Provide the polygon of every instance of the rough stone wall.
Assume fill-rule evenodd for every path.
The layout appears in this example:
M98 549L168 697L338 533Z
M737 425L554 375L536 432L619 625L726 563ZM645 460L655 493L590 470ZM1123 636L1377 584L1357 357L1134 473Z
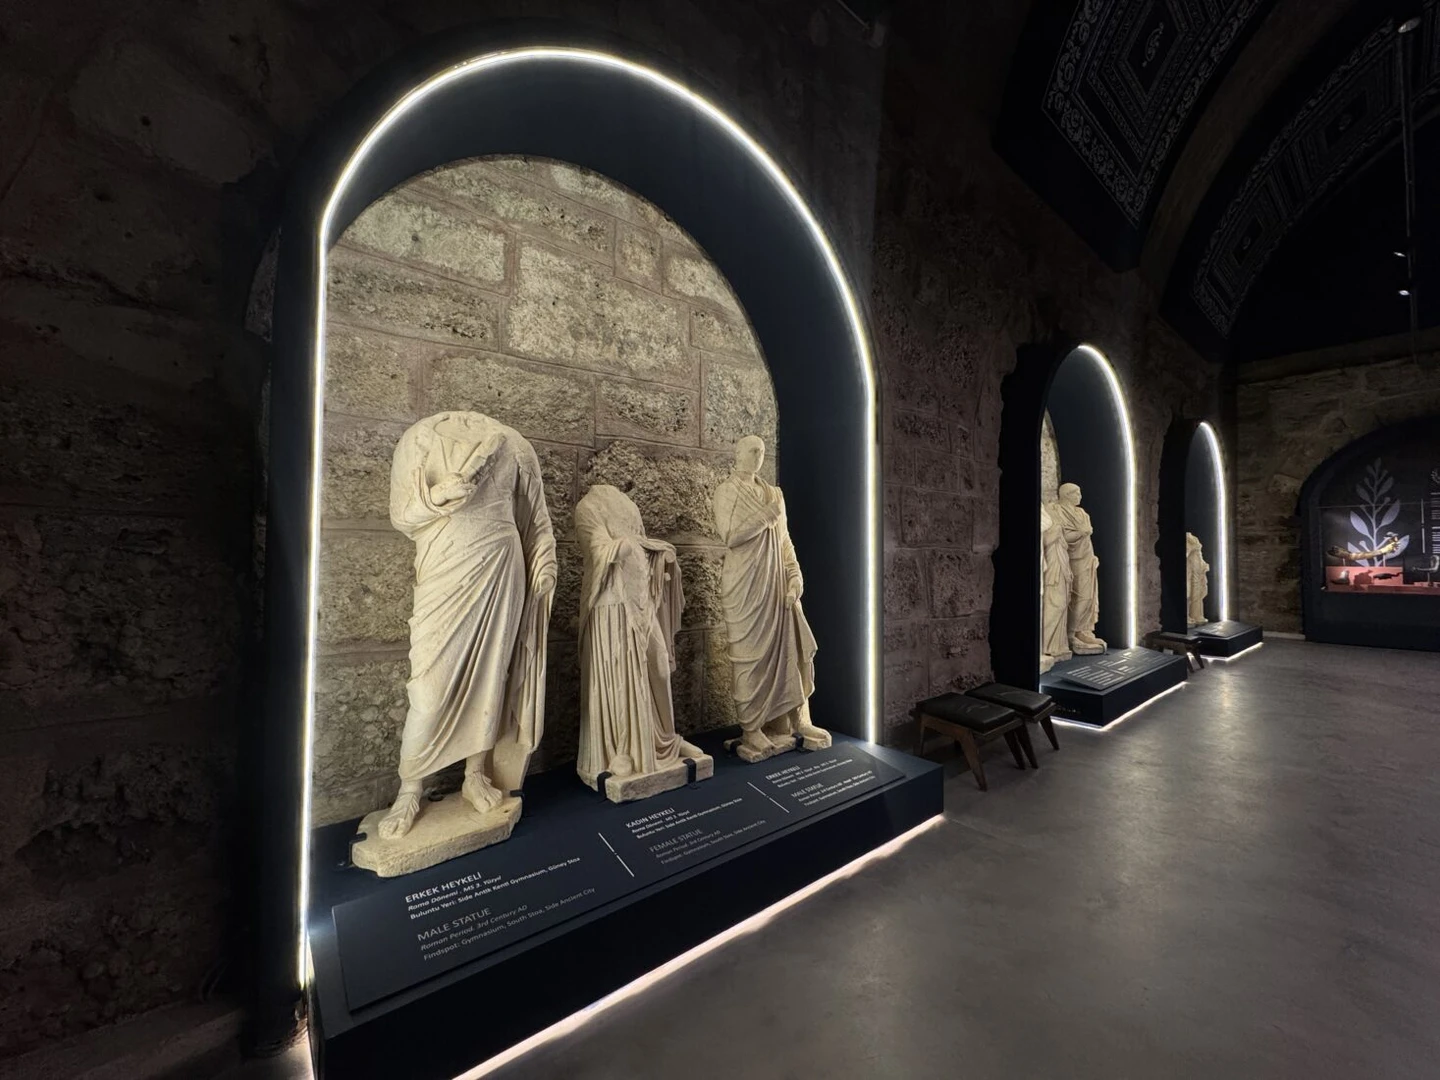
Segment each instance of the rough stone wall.
M1218 376L1157 317L1158 297L1136 274L1109 271L1062 221L1020 182L991 148L990 134L1027 5L899 4L889 50L877 196L871 313L884 375L885 641L886 737L905 743L909 708L924 696L975 685L990 678L989 614L999 525L997 513L1001 384L1021 344L1085 339L1109 356L1128 394L1138 468L1140 632L1159 623L1157 472L1165 433L1174 416L1215 416Z
M687 598L673 683L679 727L690 733L734 722L717 585L724 549L713 533L708 504L714 487L728 473L738 437L755 433L767 441L766 473L775 479L776 407L769 374L747 321L723 276L693 241L653 205L593 172L553 161L497 158L452 164L408 182L371 206L347 229L331 256L328 300L326 421L313 816L316 825L353 818L392 801L404 714L414 546L388 520L390 462L396 441L412 421L450 408L482 412L517 429L537 450L556 539L559 572L548 659L546 733L533 768L568 767L575 757L580 715L576 625L582 564L570 520L576 500L594 483L610 483L631 494L651 535L676 544Z
M883 51L871 48L836 7L805 0L489 0L483 3L296 0L157 1L125 5L79 0L6 6L0 26L0 641L0 1057L200 992L208 973L243 967L247 955L228 898L251 875L236 811L236 753L250 721L244 654L254 646L257 570L251 546L266 347L242 328L247 294L300 145L353 85L398 50L456 25L515 16L554 19L556 37L591 28L655 49L692 76L777 155L834 232L847 263L862 280L867 273Z
M1300 489L1310 474L1332 454L1366 433L1409 419L1440 414L1440 379L1435 372L1440 352L1423 353L1419 361L1408 357L1379 359L1393 343L1376 343L1372 350L1360 346L1326 368L1292 371L1305 366L1303 358L1257 364L1252 374L1242 369L1237 390L1238 426L1236 520L1238 566L1237 613L1276 632L1301 632L1300 559L1297 505Z

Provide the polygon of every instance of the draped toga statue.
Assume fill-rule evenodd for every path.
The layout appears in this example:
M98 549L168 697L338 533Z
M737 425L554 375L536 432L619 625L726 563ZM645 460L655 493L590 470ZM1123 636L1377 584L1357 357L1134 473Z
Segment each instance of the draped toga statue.
M392 461L390 507L392 525L416 543L413 614L410 620L410 680L399 762L400 791L391 809L377 822L361 822L368 841L355 845L355 861L384 875L416 869L508 837L519 812L519 800L508 796L521 786L530 755L538 745L543 729L546 637L556 578L555 546L535 451L518 432L476 412L444 412L414 423L399 440ZM466 763L460 803L452 798L422 808L423 780L460 760ZM374 843L398 845L418 822L429 827L409 844L423 847L400 860L384 858Z
M784 499L780 490L757 475L766 453L763 441L756 436L745 436L737 442L734 469L714 492L712 509L717 533L727 547L721 574L721 597L727 632L737 720L743 733L735 749L744 760L754 762L794 748L797 735L810 749L830 746L830 735L810 721L808 700L813 691L816 643L802 609L803 579L788 530Z
M713 775L713 759L677 735L670 678L676 664L674 642L685 602L674 546L647 537L638 508L626 495L611 485L595 485L575 505L575 529L584 557L579 616L582 714L576 770L587 785L603 792L614 802L650 796L688 783L687 759L694 763L697 780Z
M1098 559L1095 555L1092 541L1093 527L1089 515L1081 506L1081 489L1074 483L1063 483L1058 490L1058 501L1049 505L1049 513L1059 524L1067 547L1072 577L1068 618L1069 650L1077 655L1093 655L1105 652L1106 643L1094 634L1099 615L1098 588Z
M1205 600L1209 592L1208 577L1209 564L1204 559L1202 542L1194 534L1186 532L1187 605L1187 626L1192 627L1203 625L1208 621L1205 614Z
M1072 654L1068 636L1068 619L1073 573L1064 531L1056 515L1051 514L1052 504L1042 504L1040 512L1041 532L1041 641L1040 672L1048 671L1055 663L1070 659Z

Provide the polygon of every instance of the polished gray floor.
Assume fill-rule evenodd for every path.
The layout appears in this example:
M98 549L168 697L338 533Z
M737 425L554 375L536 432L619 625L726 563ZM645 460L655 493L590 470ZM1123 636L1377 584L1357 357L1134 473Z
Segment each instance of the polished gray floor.
M952 764L945 822L878 862L492 1075L503 1080L542 1078L1075 1077L1440 1077L1440 657L1274 641L1233 664L1218 664L1108 733L1063 729L1059 754L1042 745L1040 771L1017 772L1001 745L987 757L992 791L984 795Z
M1062 728L1059 754L1039 741L1040 771L1017 772L1001 744L986 757L992 790L982 796L958 761L950 763L945 821L888 856L555 1040L489 1074L497 1080L912 1078L1356 1078L1440 1078L1440 656L1273 641L1231 665L1218 664L1108 733ZM279 1076L285 1062L240 1070L245 1080ZM297 1051L285 1076L307 1072Z

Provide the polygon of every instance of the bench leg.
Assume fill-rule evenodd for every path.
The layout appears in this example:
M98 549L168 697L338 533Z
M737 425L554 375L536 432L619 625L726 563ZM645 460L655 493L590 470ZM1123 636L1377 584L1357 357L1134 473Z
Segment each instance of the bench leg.
M1024 770L1025 764L1017 737L1013 731L1004 733L1005 740L1012 753L1016 764L1019 769Z
M960 744L965 757L981 791L988 791L988 786L980 758L978 746L972 734L967 731L961 731L957 739Z
M1022 722L1015 732L1019 742L1031 766L1038 769L1039 765L1030 736L1027 724Z
M1058 751L1059 747L1057 738L1052 720L1048 714L1039 718L1039 724L1047 737L1054 750Z

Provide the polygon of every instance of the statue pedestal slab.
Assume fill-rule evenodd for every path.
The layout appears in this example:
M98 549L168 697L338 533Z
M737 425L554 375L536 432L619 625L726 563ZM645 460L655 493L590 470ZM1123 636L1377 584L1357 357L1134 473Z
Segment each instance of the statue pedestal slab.
M695 781L710 779L714 774L714 757L704 753L682 760L675 765L655 772L619 777L612 775L606 777L603 794L613 803L622 803L646 798L685 786L689 781L688 759L695 763ZM598 791L597 776L587 776L582 773L580 778L591 788Z
M771 737L771 748L769 752L761 752L744 745L740 738L726 739L724 745L726 750L734 752L743 760L749 763L757 763L778 755L797 749L812 751L828 748L832 743L831 736L827 733L820 736L797 736Z
M420 870L508 839L521 814L521 800L517 797L506 798L495 809L483 814L478 812L457 791L436 802L422 800L419 814L409 832L398 840L379 839L379 824L389 809L371 812L360 823L356 833L367 837L352 845L351 858L355 865L372 871L381 877L394 877Z

